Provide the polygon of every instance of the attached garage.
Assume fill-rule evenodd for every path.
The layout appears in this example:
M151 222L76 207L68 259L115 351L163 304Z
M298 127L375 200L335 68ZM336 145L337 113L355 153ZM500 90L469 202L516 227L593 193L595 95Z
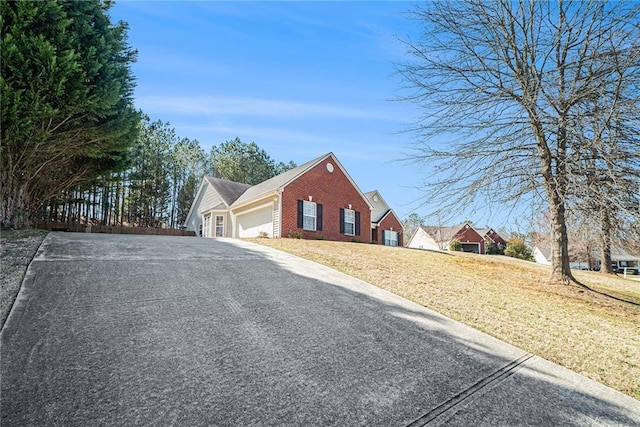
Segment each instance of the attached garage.
M254 208L246 212L238 213L236 217L236 236L240 238L251 238L258 237L262 231L269 237L273 237L274 233L273 226L273 203L269 203L269 204Z
M461 243L463 252L467 252L471 253L480 254L480 243Z

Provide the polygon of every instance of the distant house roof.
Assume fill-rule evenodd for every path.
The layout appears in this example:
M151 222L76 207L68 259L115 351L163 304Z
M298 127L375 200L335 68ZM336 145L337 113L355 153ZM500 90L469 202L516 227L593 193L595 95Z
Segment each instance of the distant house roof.
M432 238L437 242L442 242L451 241L457 233L458 234L467 223L462 223L454 226L445 227L435 226L421 226L422 229Z
M535 246L534 250L536 248L537 248L539 252L543 255L545 259L550 260L551 260L551 249L547 247L543 247Z
M232 204L244 193L251 187L250 185L212 177L207 176L206 179L209 183L216 191L220 196L228 207Z
M481 229L476 229L476 230L480 235L484 237L487 236L492 229L490 228L485 228Z
M484 228L482 229L476 229L476 230L483 238L487 238L492 241L490 242L497 243L495 238L498 238L503 241L505 240L495 230L491 228Z
M640 261L640 258L637 257L629 254L622 250L618 248L613 248L611 252L611 255L612 261Z

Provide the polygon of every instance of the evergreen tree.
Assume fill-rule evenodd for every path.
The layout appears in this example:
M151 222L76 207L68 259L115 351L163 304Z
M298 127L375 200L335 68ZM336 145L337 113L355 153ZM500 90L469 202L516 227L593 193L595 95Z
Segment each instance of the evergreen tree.
M126 44L126 23L111 24L107 12L111 4L90 0L79 2L0 2L2 25L0 89L2 93L1 162L1 180L0 221L3 226L19 227L27 224L43 203L67 189L92 180L106 172L126 166L126 153L137 132L138 113L133 109L131 97L135 81L129 69L137 53Z
M276 164L264 150L259 148L255 142L249 143L243 143L237 136L234 140L224 142L220 146L212 148L209 158L209 172L215 177L237 182L255 185L296 166L293 162Z

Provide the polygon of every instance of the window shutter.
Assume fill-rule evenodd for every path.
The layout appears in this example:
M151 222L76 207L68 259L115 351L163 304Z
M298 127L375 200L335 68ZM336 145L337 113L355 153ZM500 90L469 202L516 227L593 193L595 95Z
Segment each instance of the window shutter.
M304 205L302 200L298 200L297 203L297 224L298 228L303 228L304 226L303 213Z
M355 214L355 233L356 235L360 235L361 234L360 225L360 212L356 211Z
M340 208L340 233L345 233L345 222L344 224L345 210L342 208Z
M386 245L386 231L384 230L382 230L382 244L385 245Z
M316 230L318 231L322 231L323 213L323 205L321 204L317 204L317 208L316 215L317 215L316 220Z

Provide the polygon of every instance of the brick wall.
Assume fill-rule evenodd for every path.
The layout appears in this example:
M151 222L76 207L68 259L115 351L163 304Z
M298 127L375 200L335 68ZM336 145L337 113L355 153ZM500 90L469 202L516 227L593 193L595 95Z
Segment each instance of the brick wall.
M453 239L461 242L462 243L468 243L466 242L475 243L480 243L480 254L485 254L485 246L484 248L485 243L483 238L471 227L466 228L464 225L463 228L455 235Z
M359 240L366 243L370 242L371 234L370 228L371 220L370 207L337 164L333 157L329 157L302 175L293 182L286 186L282 195L282 223L281 234L284 238L291 232L301 232L306 239L324 238L337 241L346 241ZM309 201L309 196L313 197L312 201L323 205L323 231L308 231L298 228L297 215L297 200L304 200ZM360 212L360 235L351 236L340 233L340 208L348 209L348 204L352 205L351 209ZM328 172L327 163L333 164L333 172Z
M384 241L382 241L382 230L391 230L399 232L398 241L398 246L403 246L403 241L404 235L401 223L398 220L395 215L389 213L378 226L378 231L377 235L379 244L384 244Z

